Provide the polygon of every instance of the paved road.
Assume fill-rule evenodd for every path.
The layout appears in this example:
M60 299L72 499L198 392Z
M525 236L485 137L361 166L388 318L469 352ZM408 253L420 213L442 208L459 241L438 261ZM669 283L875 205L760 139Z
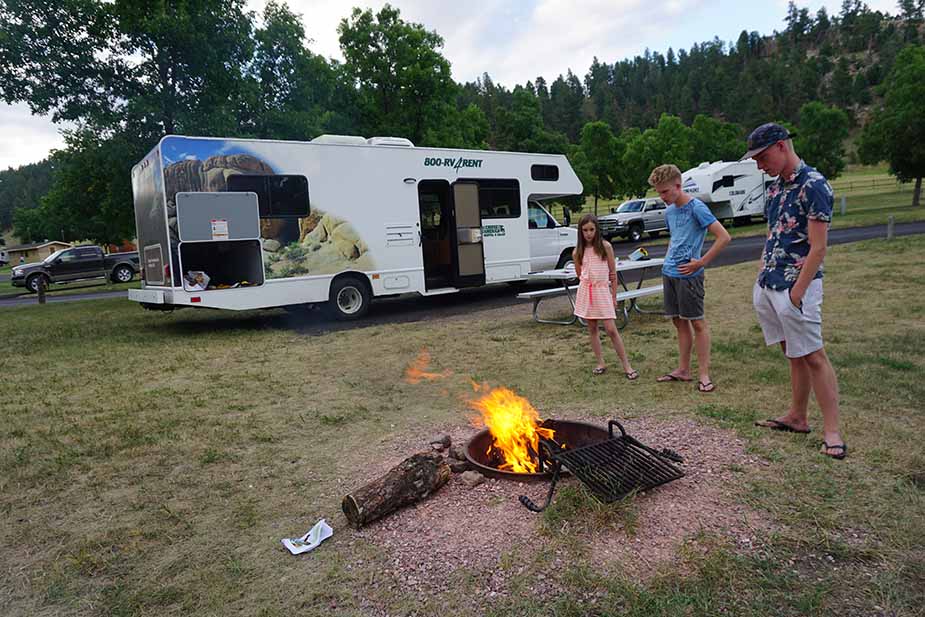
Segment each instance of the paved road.
M437 316L451 316L522 303L508 285L494 285L453 294L424 298L414 296L374 301L370 314L360 321L343 323L324 320L319 310L308 311L302 314L284 315L277 311L242 320L239 314L226 312L227 319L214 323L219 329L224 323L228 328L263 327L278 321L281 325L308 333L337 330L388 323L404 323L424 320ZM714 263L717 267L758 260L764 243L764 236L735 238ZM886 225L831 230L829 234L830 245L886 237ZM127 296L125 291L61 296L48 295L48 302L66 302ZM895 235L925 234L925 221L895 225ZM614 246L618 255L626 255L647 242L636 243L619 242ZM36 303L35 296L0 300L0 307ZM650 254L654 257L663 256L668 246L663 245L650 248ZM636 282L636 278L626 276L627 282ZM526 315L529 308L524 302ZM185 326L176 324L181 329Z

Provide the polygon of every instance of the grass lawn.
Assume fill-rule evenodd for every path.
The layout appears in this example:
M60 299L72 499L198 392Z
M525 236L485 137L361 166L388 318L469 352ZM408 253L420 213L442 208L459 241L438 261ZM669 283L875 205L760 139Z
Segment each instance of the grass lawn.
M600 378L591 377L592 356L581 328L535 324L526 304L430 321L307 334L281 310L240 314L187 310L166 314L145 312L125 299L0 309L0 340L5 341L0 388L0 571L0 598L6 615L587 615L921 615L925 600L925 459L923 448L925 384L925 238L911 237L831 247L826 262L826 348L840 378L844 435L851 451L845 461L828 460L818 453L820 414L813 403L810 436L774 433L754 427L752 422L783 412L788 400L787 365L778 350L764 347L749 302L754 263L711 270L706 281L717 392L702 396L686 385L656 385L654 378L671 367L676 351L670 324L655 316L641 316L624 331L624 339L642 378L630 384L614 369ZM422 593L392 566L396 555L382 548L390 520L354 533L338 512L343 495L425 444L433 434L466 424L470 379L509 386L530 399L542 414L691 424L744 442L745 456L761 464L727 464L734 507L748 509L766 521L743 548L720 524L691 535L671 562L643 580L624 575L621 559L647 558L645 519L633 515L659 492L605 508L593 503L580 491L563 489L544 515L517 515L536 529L536 542L488 554L489 566L475 567L446 556L453 583ZM335 536L313 552L296 558L283 551L279 539L301 534L323 516L335 527ZM412 385L402 382L403 370L426 346L435 370L453 372L442 381ZM604 537L614 537L628 552L602 565L594 551ZM496 575L510 579L506 593L487 592ZM457 529L457 535L474 540L497 529ZM429 535L426 502L419 537Z

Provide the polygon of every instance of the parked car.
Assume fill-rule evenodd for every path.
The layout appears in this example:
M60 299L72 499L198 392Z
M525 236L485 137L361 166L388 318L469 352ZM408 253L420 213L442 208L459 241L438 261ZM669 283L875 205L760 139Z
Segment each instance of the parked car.
M663 231L667 231L666 214L666 204L659 198L628 200L612 210L612 214L601 216L599 220L602 236L609 240L617 236L629 239L634 242L641 241L644 232L655 238Z
M44 281L46 287L52 283L59 284L98 278L106 278L115 283L123 283L130 282L140 270L138 252L117 253L106 255L99 246L80 246L53 253L41 262L22 265L13 267L11 273L11 282L13 286L24 287L31 292L37 292L40 284Z

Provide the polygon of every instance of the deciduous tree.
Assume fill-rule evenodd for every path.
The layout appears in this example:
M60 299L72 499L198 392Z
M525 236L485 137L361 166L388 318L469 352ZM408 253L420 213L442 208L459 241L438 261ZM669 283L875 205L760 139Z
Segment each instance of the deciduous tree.
M869 163L885 159L889 162L890 172L902 181L916 181L912 205L919 206L922 180L925 175L925 77L925 47L912 45L902 50L897 57L893 68L883 84L883 104L875 110L862 135L859 150L862 160Z

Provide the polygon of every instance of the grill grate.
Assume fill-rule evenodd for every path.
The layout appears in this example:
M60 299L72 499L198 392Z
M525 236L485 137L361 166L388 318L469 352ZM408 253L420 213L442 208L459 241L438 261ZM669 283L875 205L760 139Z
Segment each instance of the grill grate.
M521 496L520 501L530 510L540 512L550 504L562 467L566 468L588 487L594 496L603 503L611 503L634 491L646 490L683 477L684 473L669 461L681 462L680 456L669 450L657 451L629 436L618 422L611 420L608 425L609 439L574 449L564 449L552 440L541 440L541 459L546 458L553 471L553 478L545 506L537 507L527 496ZM614 438L613 426L619 427L621 435Z

